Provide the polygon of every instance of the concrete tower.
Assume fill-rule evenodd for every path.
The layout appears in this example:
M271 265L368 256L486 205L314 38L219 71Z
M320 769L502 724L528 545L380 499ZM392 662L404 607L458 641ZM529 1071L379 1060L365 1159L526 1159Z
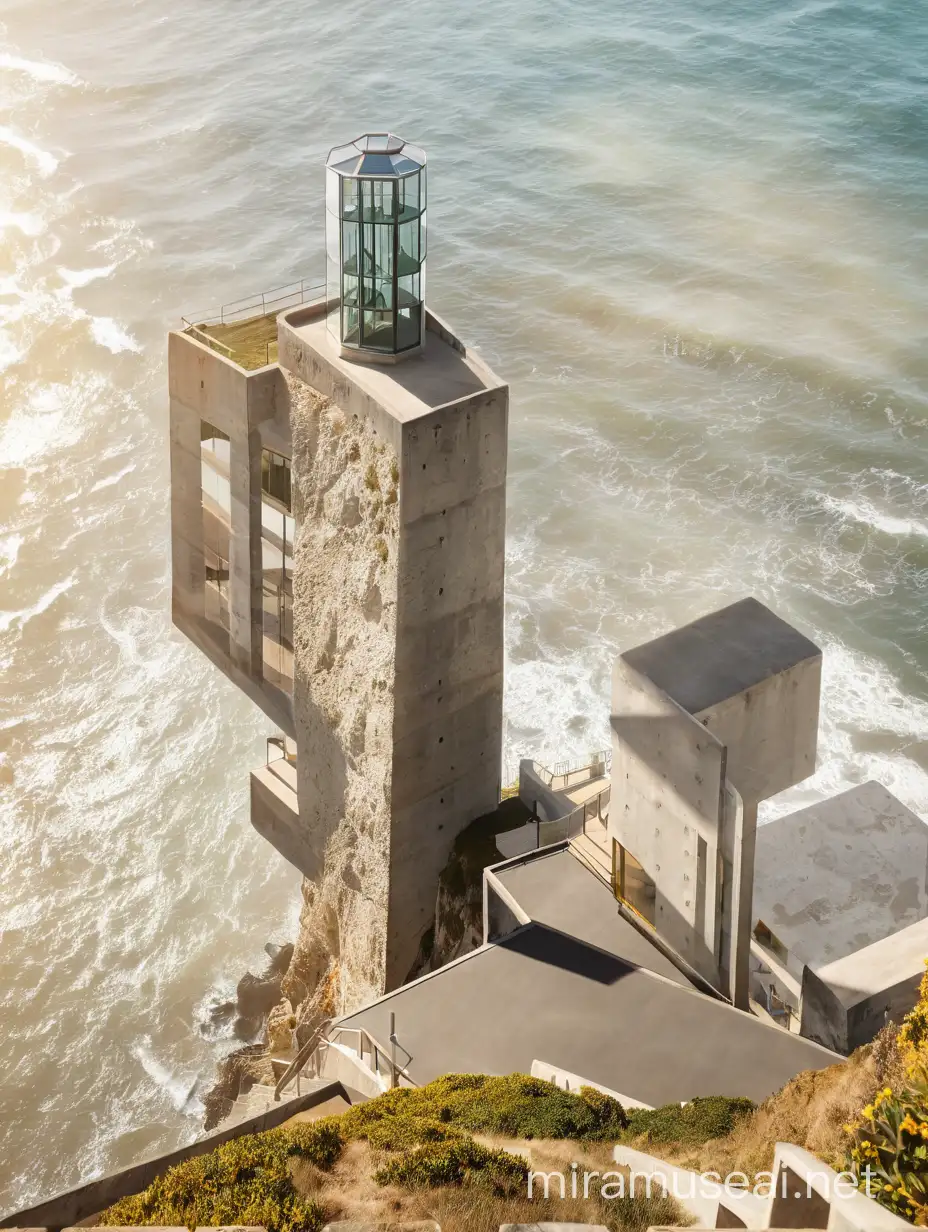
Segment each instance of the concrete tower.
M502 714L503 604L508 388L425 307L425 154L390 134L369 134L331 153L326 170L327 284L315 294L303 284L192 322L170 337L175 622L281 727L280 756L252 774L252 821L304 874L304 913L293 970L310 989L328 971L337 977L339 1008L349 1008L405 980L433 915L438 876L460 831L499 800Z

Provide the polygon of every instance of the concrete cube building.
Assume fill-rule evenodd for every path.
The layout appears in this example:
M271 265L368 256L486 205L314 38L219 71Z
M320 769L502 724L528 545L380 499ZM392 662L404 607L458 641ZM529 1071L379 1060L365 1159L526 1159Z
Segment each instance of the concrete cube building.
M758 802L811 775L815 765L822 654L813 643L751 597L620 655L614 670L611 726L613 733L612 792L608 826L613 841L616 892L638 910L697 972L744 1009L749 1003L754 851Z
M755 980L772 988L802 1034L845 1054L871 1039L890 1018L897 1023L915 1003L928 952L928 826L878 783L869 782L767 824L758 830L754 900L754 936Z
M501 772L505 505L508 388L425 307L425 154L391 134L370 134L332 152L327 169L327 284L317 289L302 284L191 321L169 337L174 621L278 726L274 757L252 774L252 822L304 875L304 921L296 961L306 986L337 970L340 1009L356 1005L405 980L433 914L438 876L462 827L498 804Z

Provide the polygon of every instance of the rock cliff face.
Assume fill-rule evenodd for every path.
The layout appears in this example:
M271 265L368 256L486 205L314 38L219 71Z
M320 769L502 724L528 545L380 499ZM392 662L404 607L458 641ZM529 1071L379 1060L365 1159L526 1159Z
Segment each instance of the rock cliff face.
M301 382L288 376L293 452L292 470L294 510L298 528L295 554L293 614L296 729L299 748L314 750L297 761L300 810L312 848L320 853L318 869L304 880L300 930L282 992L296 1005L326 980L336 1012L344 1012L382 993L386 940L392 751L393 691L397 577L398 466L396 457L368 425L351 416Z

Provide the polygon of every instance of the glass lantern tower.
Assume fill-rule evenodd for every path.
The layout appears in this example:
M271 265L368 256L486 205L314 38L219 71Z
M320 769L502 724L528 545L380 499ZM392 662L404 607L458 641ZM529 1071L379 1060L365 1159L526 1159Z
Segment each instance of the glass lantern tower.
M423 346L425 327L426 186L426 157L424 151L389 133L372 133L330 151L326 166L326 227L328 324L345 354L385 362Z

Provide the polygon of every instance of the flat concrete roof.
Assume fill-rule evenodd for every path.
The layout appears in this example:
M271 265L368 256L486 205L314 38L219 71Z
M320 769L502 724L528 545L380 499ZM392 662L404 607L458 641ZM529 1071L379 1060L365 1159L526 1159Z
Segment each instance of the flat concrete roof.
M382 1044L389 1038L390 1012L395 1012L399 1054L414 1082L424 1084L447 1072L529 1073L533 1060L542 1060L653 1106L714 1094L764 1099L803 1069L821 1069L842 1059L829 1051L669 979L640 969L604 950L542 924L532 923L341 1020L344 1025L366 1027Z
M697 714L760 683L764 680L822 653L816 645L754 598L749 597L673 631L655 640L623 653L621 657L634 669L651 680L680 706L692 714Z
M563 848L551 853L542 853L505 868L496 868L493 872L530 918L631 963L662 975L675 982L690 987L687 977L647 937L619 914L616 901L609 889L568 850Z
M291 325L293 331L330 364L402 422L413 420L441 406L490 387L487 380L491 375L479 361L474 361L450 345L436 332L427 329L425 347L421 352L395 363L383 365L351 360L340 356L337 342L327 327L325 315L319 315L300 325Z
M754 918L762 920L788 949L791 966L793 957L817 970L894 934L928 916L928 826L879 783L868 782L829 799L757 828L754 899Z

